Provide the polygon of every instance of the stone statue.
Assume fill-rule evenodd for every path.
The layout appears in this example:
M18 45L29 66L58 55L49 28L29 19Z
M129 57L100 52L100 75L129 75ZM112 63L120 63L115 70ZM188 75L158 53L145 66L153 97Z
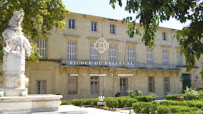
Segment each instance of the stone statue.
M3 74L4 78L3 83L3 90L6 94L8 96L22 96L27 95L27 91L28 79L24 74L25 70L25 51L27 52L28 58L31 54L32 48L28 40L23 34L21 26L21 23L23 20L24 11L22 10L18 11L16 11L14 12L12 17L9 22L9 24L10 28L6 29L2 34L4 40L6 44L6 45L3 49L4 53L3 62Z
M30 56L32 49L31 45L27 39L23 34L21 26L21 22L23 21L24 10L19 10L21 11L15 11L9 23L10 28L6 29L2 34L5 41L6 45L3 49L4 54L3 59L3 77L1 77L3 83L0 89L0 113L13 114L13 113L17 114L31 114L32 112L47 111L57 111L61 103L60 99L63 97L60 95L50 95L52 94L44 95L28 95L28 91L27 87L28 83L28 78L24 75L25 69L25 52L27 52L27 55Z
M6 29L2 34L3 37L5 41L6 45L6 47L4 47L4 51L5 53L9 53L22 54L20 55L24 56L25 50L26 49L28 56L30 56L32 47L31 46L29 42L25 36L23 34L22 30L21 25L20 25L23 20L24 11L22 10L18 11L16 11L14 12L12 17L10 21L9 20L9 24L10 28Z

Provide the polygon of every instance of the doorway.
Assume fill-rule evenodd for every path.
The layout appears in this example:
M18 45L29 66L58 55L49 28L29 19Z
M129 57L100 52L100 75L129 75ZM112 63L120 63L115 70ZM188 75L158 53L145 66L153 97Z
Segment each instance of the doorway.
M190 74L182 74L182 86L183 84L182 89L183 91L186 90L186 87L190 88L191 86L191 81Z
M128 78L120 78L120 95L123 96L127 96L129 94L127 93L128 87Z

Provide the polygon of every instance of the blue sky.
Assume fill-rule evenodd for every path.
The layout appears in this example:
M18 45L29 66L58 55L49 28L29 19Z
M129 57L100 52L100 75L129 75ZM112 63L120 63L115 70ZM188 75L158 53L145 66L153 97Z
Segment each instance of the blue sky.
M92 15L97 16L110 18L115 19L121 20L126 17L129 16L133 16L133 14L129 14L128 12L124 11L124 7L121 8L120 6L116 5L116 7L114 10L109 4L109 0L62 0L64 4L66 7L66 9L72 12L77 13ZM188 21L186 24L182 24L174 19L170 19L169 21L166 21L162 23L160 23L160 26L163 27L171 28L176 29L182 29L182 27L186 26L190 23ZM127 0L123 0L121 1L126 1ZM125 6L125 4L122 5ZM124 3L126 2L122 2ZM139 22L138 20L137 22Z

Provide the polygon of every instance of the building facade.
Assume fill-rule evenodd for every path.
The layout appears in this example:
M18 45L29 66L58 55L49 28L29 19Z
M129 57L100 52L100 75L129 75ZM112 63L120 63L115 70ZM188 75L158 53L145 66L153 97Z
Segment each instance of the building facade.
M57 30L55 29L46 34L47 38L40 37L38 45L40 54L42 57L39 62L34 63L28 62L26 64L26 75L29 79L29 94L61 94L65 98L71 99L76 98L90 98L97 97L102 94L106 97L115 96L116 93L120 92L121 96L127 95L127 90L141 90L144 95L152 94L156 94L159 98L163 98L166 94L175 94L182 93L186 86L192 87L194 89L203 88L203 78L202 80L198 72L202 69L203 63L202 61L196 62L196 67L189 72L186 72L185 59L180 53L179 41L173 39L173 35L176 34L176 30L168 28L159 27L156 33L156 38L155 45L151 48L146 47L141 40L143 36L136 35L130 39L127 33L128 25L119 20L115 20L106 18L87 15L74 13L66 15L65 22L66 20L65 30ZM95 48L95 42L97 42L100 37L103 37L109 45L103 54ZM141 34L144 30L141 26L137 25L140 29ZM96 45L97 49L100 45Z

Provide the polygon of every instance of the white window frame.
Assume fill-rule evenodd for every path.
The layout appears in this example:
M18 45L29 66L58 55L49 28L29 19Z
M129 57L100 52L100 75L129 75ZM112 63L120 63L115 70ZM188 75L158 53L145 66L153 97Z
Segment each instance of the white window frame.
M128 47L128 60L129 64L130 64L134 65L135 63L135 48L133 47Z
M148 92L155 92L155 77L153 76L149 76L148 79Z
M168 77L164 77L164 92L170 92L170 78Z
M38 39L38 44L37 45L39 49L38 51L40 55L41 57L42 55L42 59L43 59L47 57L47 39Z
M110 32L111 34L115 34L115 25L112 25L111 23L110 28Z
M91 30L93 31L97 31L97 23L96 22L92 22L91 25Z
M38 80L36 81L37 85L36 83L37 87L37 92L35 93L40 94L46 94L46 80Z
M77 47L76 49L77 46L76 41L68 41L67 46L68 44L67 49L67 59L68 61L72 61L76 60L76 55L77 49L76 51Z
M166 32L162 32L162 38L163 40L167 40L167 37Z
M99 58L98 54L98 50L96 48L95 50L94 43L90 43L90 61L93 62L98 61L98 56Z
M182 65L182 59L181 52L179 51L177 51L177 65L180 66Z
M163 63L163 67L166 67L167 69L168 65L168 50L162 50L162 57Z
M99 76L90 76L90 94L99 94Z
M68 90L68 94L77 94L78 92L78 76L68 76ZM74 83L75 85L72 84L72 85L69 83L70 82L74 81L73 80L77 82ZM73 90L70 89L74 87L71 86L76 86L75 88L77 89L73 91ZM72 78L77 78L75 79Z
M124 77L120 78L120 95L123 96L127 96L128 95L127 90L128 92L128 78L122 78Z
M69 19L69 28L71 29L75 29L75 19Z
M112 65L116 64L117 60L117 46L113 45L110 45L109 48L109 61L111 65L112 63Z
M147 49L147 65L150 69L151 68L153 67L153 50L151 49Z

